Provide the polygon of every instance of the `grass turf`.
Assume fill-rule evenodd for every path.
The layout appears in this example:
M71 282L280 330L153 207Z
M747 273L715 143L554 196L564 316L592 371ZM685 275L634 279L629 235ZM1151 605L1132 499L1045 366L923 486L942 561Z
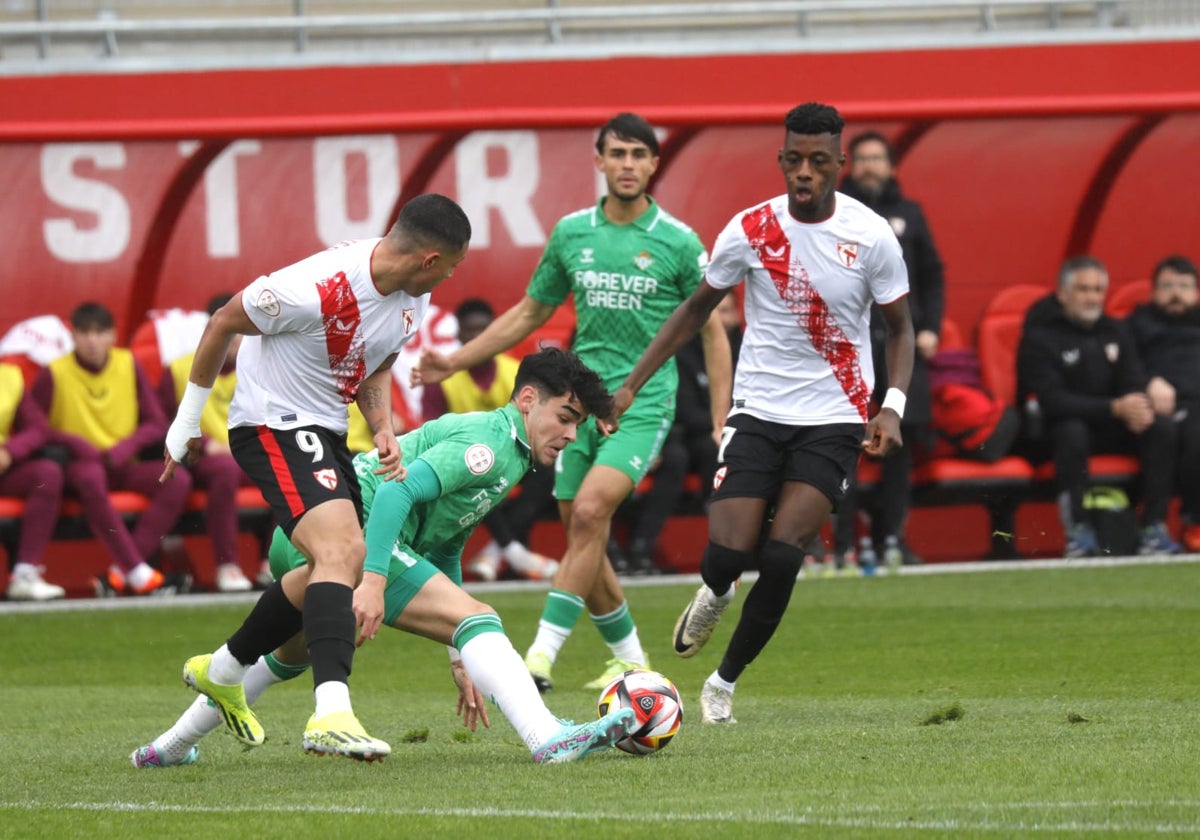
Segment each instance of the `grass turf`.
M777 637L740 681L735 699L736 727L701 726L695 707L701 682L715 667L737 617L744 590L705 651L691 661L669 652L670 627L697 584L629 588L628 597L653 666L672 677L684 695L685 721L679 737L659 755L641 759L613 751L570 765L539 767L495 709L491 730L466 734L454 716L455 695L442 646L391 630L359 651L352 680L356 709L371 732L393 743L394 754L380 766L303 755L298 741L312 704L309 677L272 689L257 705L269 741L248 752L222 732L205 739L198 765L164 770L134 770L127 755L168 726L193 698L178 678L185 657L214 648L249 609L240 605L0 614L0 702L5 728L0 750L0 837L62 836L355 837L749 837L1125 837L1200 834L1200 737L1196 728L1200 641L1200 565L1182 564L799 582ZM577 688L601 671L607 652L585 618L559 658L547 703L563 718L595 715L595 693ZM543 601L542 592L503 592L482 596L499 611L519 652L530 642Z

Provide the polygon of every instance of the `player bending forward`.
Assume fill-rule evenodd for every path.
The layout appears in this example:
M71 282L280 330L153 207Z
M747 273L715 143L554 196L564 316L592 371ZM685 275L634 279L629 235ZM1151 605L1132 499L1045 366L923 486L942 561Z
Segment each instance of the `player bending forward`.
M459 691L458 712L471 730L479 720L490 726L483 699L493 700L540 763L566 762L608 747L628 733L635 717L627 708L579 726L556 719L546 707L520 656L510 643L494 610L461 589L461 552L474 526L509 493L531 467L550 467L590 413L603 418L610 413L611 398L598 377L572 353L547 348L522 360L510 404L494 411L442 416L399 439L407 476L403 481L382 481L376 451L356 456L354 463L363 498L367 551L363 578L354 594L354 609L361 622L361 641L372 640L382 623L450 645L451 671ZM134 767L163 767L195 763L199 741L226 720L231 730L254 714L249 708L270 685L300 676L309 666L301 635L256 661L232 697L199 697L168 731L131 753ZM289 599L299 607L311 571L300 553L277 529L270 550L271 567Z

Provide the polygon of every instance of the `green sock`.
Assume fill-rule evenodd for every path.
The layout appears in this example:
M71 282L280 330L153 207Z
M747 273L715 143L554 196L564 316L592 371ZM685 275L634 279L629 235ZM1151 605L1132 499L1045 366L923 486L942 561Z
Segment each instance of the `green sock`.
M626 601L615 610L605 615L589 615L606 643L610 645L615 645L627 637L634 631L635 626Z

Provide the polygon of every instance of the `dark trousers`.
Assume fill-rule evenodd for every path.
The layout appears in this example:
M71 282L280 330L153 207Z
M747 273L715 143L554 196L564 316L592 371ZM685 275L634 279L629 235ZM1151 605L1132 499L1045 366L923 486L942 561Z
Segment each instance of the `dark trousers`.
M1051 424L1049 432L1059 491L1068 495L1072 522L1085 522L1084 496L1089 485L1088 456L1095 454L1127 454L1139 456L1141 463L1139 487L1143 506L1143 524L1164 521L1172 492L1175 470L1175 436L1174 423L1170 418L1158 416L1150 427L1140 435L1134 435L1119 420L1087 421L1077 418L1064 419Z

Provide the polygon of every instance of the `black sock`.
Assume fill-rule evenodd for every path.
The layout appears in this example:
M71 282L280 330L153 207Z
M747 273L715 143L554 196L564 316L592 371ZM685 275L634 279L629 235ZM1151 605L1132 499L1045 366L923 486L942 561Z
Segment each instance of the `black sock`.
M347 683L350 676L355 645L356 622L352 607L353 591L351 587L335 582L311 583L306 590L304 604L304 632L312 665L314 686L331 681Z
M790 601L796 578L803 561L804 551L775 540L768 540L759 554L760 575L748 594L739 620L718 671L718 675L729 682L735 682L748 665L755 659L776 631Z
M241 626L227 641L227 646L231 654L243 665L252 665L261 656L273 651L302 630L302 614L288 601L280 582L276 581L262 594Z

